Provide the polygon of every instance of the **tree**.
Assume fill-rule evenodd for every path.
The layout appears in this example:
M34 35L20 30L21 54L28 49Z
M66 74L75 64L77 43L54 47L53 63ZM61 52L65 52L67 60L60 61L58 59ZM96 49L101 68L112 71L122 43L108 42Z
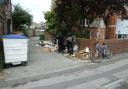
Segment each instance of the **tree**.
M62 23L64 21L67 25L70 30L74 24L75 26L79 21L79 25L83 27L84 27L85 22L85 18L89 20L89 24L90 23L94 20L93 19L97 17L97 16L104 17L107 10L111 13L120 13L118 12L122 11L124 15L126 12L126 8L125 10L124 5L128 3L128 0L56 0L56 6L55 10L57 15L57 19L58 23Z
M32 16L33 15L29 14L28 10L23 9L19 4L15 5L14 6L14 10L12 12L13 26L14 31L22 31L25 27L29 27L31 25L32 21Z
M48 11L44 13L45 21L46 19L46 26L47 26L46 30L51 33L55 33L57 31L56 24L57 26L56 22L57 24L56 19L56 12L55 14L54 10L50 10L52 11Z

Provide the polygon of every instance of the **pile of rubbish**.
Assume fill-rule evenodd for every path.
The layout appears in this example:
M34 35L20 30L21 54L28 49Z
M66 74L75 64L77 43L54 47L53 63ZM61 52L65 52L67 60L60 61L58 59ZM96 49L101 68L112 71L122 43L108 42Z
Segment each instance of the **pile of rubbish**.
M56 52L58 48L57 43L55 46L52 42L46 41L41 41L37 44L41 46L44 52Z

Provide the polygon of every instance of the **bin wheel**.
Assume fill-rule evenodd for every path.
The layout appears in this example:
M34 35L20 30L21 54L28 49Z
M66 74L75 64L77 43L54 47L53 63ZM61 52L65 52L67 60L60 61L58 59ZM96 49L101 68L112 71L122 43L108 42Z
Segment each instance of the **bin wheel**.
M23 67L24 66L27 66L27 62L22 62Z
M13 66L9 63L10 64L5 64L5 68L9 68Z

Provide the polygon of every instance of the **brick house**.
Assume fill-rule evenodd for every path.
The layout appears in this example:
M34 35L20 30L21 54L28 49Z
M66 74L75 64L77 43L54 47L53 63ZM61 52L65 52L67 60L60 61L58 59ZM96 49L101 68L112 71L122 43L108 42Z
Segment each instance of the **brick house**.
M12 19L11 12L12 14L11 0L0 0L0 35L8 34L12 33Z
M100 40L104 40L105 38L105 25L103 19L104 18L98 18L94 19L94 21L92 23L92 25L91 23L89 27L91 28L89 28L90 30L90 39Z
M117 21L116 27L116 31L117 39L128 39L128 20L127 19L123 20L122 20L118 18Z
M107 19L107 23L106 26L102 18L98 18L94 19L95 20L91 23L93 24L90 24L89 31L90 29L90 39L101 40L105 41L103 40L108 39L128 39L128 20L124 20L126 19L122 20L120 16L121 15L112 14L114 15L110 15Z
M80 38L77 39L77 43L79 47L79 49L84 49L85 47L89 47L95 49L96 42L98 39L101 43L102 44L104 42L109 45L110 49L112 50L113 54L118 54L124 52L128 52L128 39L126 38L118 38L118 34L120 33L117 33L118 31L119 30L121 34L127 33L128 35L128 28L127 30L128 26L128 20L124 20L121 22L123 25L120 25L123 27L123 26L125 24L122 23L126 23L126 26L125 27L127 27L125 30L124 28L122 30L120 29L117 30L117 20L120 19L118 16L114 15L115 16L110 16L107 20L107 24L108 22L107 26L104 25L103 20L99 18L94 20L90 26L89 28L90 32L90 39ZM97 33L99 31L99 36L97 39Z

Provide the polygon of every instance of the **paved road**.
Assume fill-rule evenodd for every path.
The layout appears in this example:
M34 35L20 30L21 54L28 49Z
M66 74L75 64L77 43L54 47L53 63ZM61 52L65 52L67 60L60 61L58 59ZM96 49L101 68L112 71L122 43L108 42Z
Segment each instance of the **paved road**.
M46 53L42 51L41 47L36 46L37 41L35 40L37 39L31 39L29 43L29 58L28 62L29 62L28 66L18 66L7 69L5 71L7 74L6 79L0 81L0 89L113 89L119 85L119 83L123 81L128 79L128 57L127 53L115 56L110 60L104 59L102 63L98 64L92 63L89 61L85 61L72 58L68 58L62 55L54 53Z

